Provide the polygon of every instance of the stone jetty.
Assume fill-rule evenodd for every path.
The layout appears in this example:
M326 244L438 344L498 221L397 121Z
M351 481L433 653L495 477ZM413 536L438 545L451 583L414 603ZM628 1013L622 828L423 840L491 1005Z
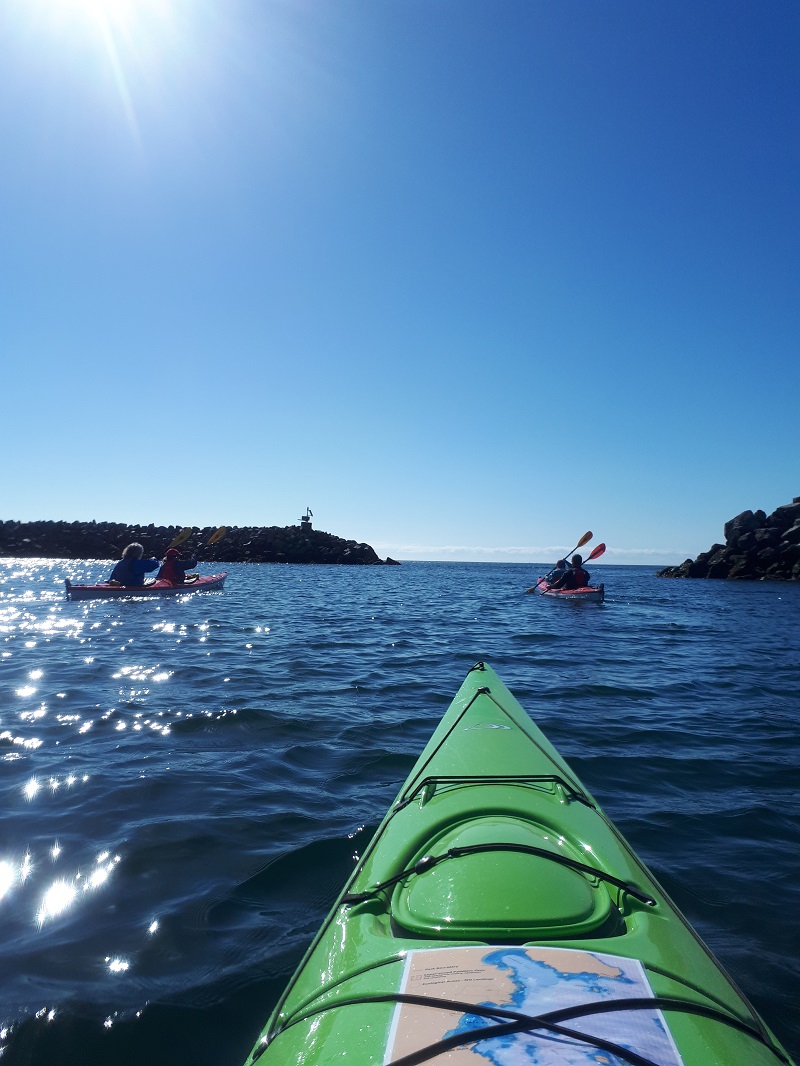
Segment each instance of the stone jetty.
M197 551L202 562L236 562L368 565L400 565L391 558L381 560L370 545L341 538L313 528L305 518L299 526L277 527L230 527L214 545L207 542L216 531L215 527L196 528L180 547L183 552ZM0 520L0 557L42 557L72 559L118 560L124 547L131 542L142 543L146 556L162 557L170 543L182 530L179 526L132 525L104 522L73 522L49 521L21 522Z
M746 510L724 525L725 544L715 543L709 550L698 555L695 560L687 559L678 566L668 567L658 572L659 577L669 577L765 580L800 580L800 497L795 497L791 503L779 507L769 516L762 510Z

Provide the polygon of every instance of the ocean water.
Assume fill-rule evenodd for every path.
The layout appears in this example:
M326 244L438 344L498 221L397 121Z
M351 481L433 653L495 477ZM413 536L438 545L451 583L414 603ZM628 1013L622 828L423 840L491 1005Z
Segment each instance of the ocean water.
M230 565L226 590L165 600L67 603L62 582L95 581L109 571L100 561L0 560L0 1063L241 1066L289 975L468 670L480 658L491 664L584 781L795 1058L800 1056L800 649L800 585L662 580L648 567L590 567L608 589L605 605L552 603L524 593L543 568L518 564L406 563L399 567Z

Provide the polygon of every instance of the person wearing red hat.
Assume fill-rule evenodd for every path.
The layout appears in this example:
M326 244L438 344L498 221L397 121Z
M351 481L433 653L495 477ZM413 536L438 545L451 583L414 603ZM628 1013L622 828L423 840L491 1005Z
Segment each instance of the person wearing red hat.
M177 548L171 548L167 550L165 558L157 576L158 580L168 581L175 585L186 584L186 571L195 567L198 561L196 557L189 559L185 558Z

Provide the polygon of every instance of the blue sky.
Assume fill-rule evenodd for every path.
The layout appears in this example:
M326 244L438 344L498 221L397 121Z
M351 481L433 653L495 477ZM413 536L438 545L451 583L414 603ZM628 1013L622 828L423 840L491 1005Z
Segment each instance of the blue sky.
M722 539L722 524L745 508L771 510L800 494L800 9L795 1L641 0L4 0L0 6L0 263L4 454L0 518L242 525L291 525L310 506L316 526L398 558L545 561L590 529L608 545L606 562L676 563Z

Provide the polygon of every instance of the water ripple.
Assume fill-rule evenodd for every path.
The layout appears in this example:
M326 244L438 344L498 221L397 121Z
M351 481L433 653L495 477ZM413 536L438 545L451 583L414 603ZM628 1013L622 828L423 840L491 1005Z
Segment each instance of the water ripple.
M4 922L4 963L0 978L0 1049L5 1061L164 1066L176 1057L199 1066L239 1066L300 956L467 671L477 659L487 659L555 743L795 1054L800 1048L800 1013L791 991L800 979L797 923L784 921L800 907L798 795L800 665L795 648L800 619L800 587L656 580L650 568L605 568L606 605L550 604L524 593L536 574L528 566L418 563L391 569L233 565L225 592L164 601L66 603L62 581L91 582L108 572L103 561L0 560L0 799L5 814L0 849L0 914Z

